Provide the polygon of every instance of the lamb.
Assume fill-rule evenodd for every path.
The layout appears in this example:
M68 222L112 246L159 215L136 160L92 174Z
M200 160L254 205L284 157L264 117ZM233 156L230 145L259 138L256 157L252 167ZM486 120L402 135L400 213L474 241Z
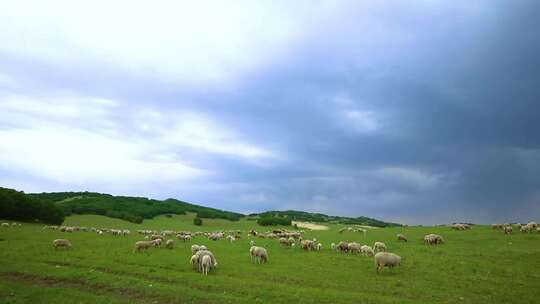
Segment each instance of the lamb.
M151 247L155 246L153 241L137 241L135 244L134 252L138 252L145 251Z
M401 234L397 234L397 237L398 241L403 241L407 242L407 239L405 235Z
M375 242L373 247L374 251L375 252L386 251L387 249L386 245L382 242Z
M362 245L360 249L362 254L362 255L367 256L372 256L374 255L374 251L373 250L370 246L364 245L363 246Z
M399 266L401 263L401 257L393 253L385 252L378 252L374 257L377 273L382 269L385 267L387 267L391 269L396 266Z
M70 249L72 246L71 242L69 240L65 239L55 239L52 243L53 246L56 251L59 247L62 247L67 249Z
M168 249L173 249L174 245L174 241L172 240L167 240L165 246Z
M209 270L212 268L212 260L210 256L208 255L203 255L200 263L202 272L204 275L208 275Z
M250 249L250 254L252 262L255 260L258 264L265 263L269 262L268 261L268 256L267 251L265 248L256 246L252 246Z
M198 268L199 263L199 256L195 254L193 255L192 256L190 260L190 264L193 266L194 270L197 266Z

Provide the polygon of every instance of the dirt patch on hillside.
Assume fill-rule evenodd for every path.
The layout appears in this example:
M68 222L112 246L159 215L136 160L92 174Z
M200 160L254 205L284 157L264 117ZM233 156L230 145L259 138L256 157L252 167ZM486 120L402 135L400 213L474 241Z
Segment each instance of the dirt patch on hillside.
M312 223L308 222L302 222L292 221L293 226L295 223L299 228L303 228L313 230L328 230L329 228L328 226L317 224Z

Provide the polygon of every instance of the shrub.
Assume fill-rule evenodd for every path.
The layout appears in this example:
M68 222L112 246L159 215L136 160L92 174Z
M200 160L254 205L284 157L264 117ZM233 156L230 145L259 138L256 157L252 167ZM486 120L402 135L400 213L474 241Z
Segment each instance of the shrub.
M201 226L203 223L201 218L197 217L195 217L193 221L194 225Z

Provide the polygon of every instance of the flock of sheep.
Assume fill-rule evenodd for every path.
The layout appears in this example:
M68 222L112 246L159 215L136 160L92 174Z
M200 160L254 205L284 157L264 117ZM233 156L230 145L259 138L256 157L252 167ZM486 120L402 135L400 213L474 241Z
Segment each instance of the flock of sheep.
M197 232L165 230L159 232L154 230L136 230L145 240L137 241L134 246L133 252L147 252L149 248L162 247L174 249L174 237L181 241L186 242L192 241L196 237L205 237L210 240L217 241L222 239L233 242L241 238L242 231ZM268 252L266 248L255 245L254 238L275 239L283 246L294 248L298 247L305 251L320 251L324 246L315 239L303 239L304 230L296 231L278 230L263 232L252 230L247 233L251 237L249 253L253 263L264 264L268 262ZM336 252L358 254L369 257L373 257L377 272L386 267L392 268L400 265L402 258L398 255L387 251L387 245L383 242L377 241L371 246L354 242L347 242L341 241L337 243L331 243L331 249ZM204 245L191 245L192 255L190 261L194 268L206 275L218 265L215 255ZM125 229L92 228L73 226L44 226L43 229L56 230L67 233L71 233L80 231L87 232L94 232L100 235L108 233L114 236L127 236L131 234L131 230ZM433 234L424 235L423 242L427 245L439 245L445 242L441 235ZM520 231L524 233L540 232L540 228L534 221L523 225L516 224ZM54 250L61 248L70 249L73 244L67 239L55 239L52 243ZM492 228L501 230L506 234L511 234L514 226L510 224L493 224ZM452 224L450 229L461 230L472 229L470 224ZM2 223L1 227L21 227L19 223ZM407 242L407 237L401 233L396 235L398 241ZM356 231L366 233L365 230L343 228L339 232L350 231Z
M515 224L516 228L519 228L520 232L525 233L530 233L535 232L540 233L540 228L536 222L530 222L528 223L523 225L519 223ZM492 229L498 229L502 230L505 234L512 234L513 232L513 225L508 223L503 223L505 224L492 224Z

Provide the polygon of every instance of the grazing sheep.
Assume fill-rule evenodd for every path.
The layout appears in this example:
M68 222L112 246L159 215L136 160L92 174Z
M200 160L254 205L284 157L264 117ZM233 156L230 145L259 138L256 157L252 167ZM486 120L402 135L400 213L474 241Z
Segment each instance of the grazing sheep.
M538 227L537 229L536 227L536 232L539 233L540 233L540 227Z
M160 247L162 243L162 239L160 238L156 239L151 241L155 248L156 247Z
M163 240L165 238L161 235L153 235L149 238L152 240L161 239Z
M424 243L428 245L436 245L444 243L444 238L443 240L442 236L435 234L429 234L424 237Z
M335 243L331 243L331 248L332 250L336 250L336 244Z
M342 252L348 252L348 243L346 242L340 241L337 245L337 251Z
M387 251L387 247L386 247L385 243L381 242L375 242L373 248L375 253L376 252Z
M363 244L360 249L363 256L372 256L374 255L374 251L373 250L370 246L364 245Z
M212 258L208 255L203 255L200 262L201 266L202 273L207 276L209 271L212 267Z
M53 246L56 251L59 247L62 247L67 249L70 249L72 246L71 242L69 240L65 239L55 239L52 243Z
M397 234L397 237L398 241L403 241L407 242L407 239L405 235L401 234Z
M322 249L323 245L320 243L318 243L316 249L318 251L320 251Z
M3 227L10 227L10 224L5 222L0 225Z
M529 233L530 231L528 226L526 225L524 225L520 227L520 232L525 233Z
M513 230L512 226L506 226L503 228L504 234L512 234Z
M252 246L250 249L250 254L252 262L254 261L259 264L268 262L268 256L267 251L265 248L256 246Z
M533 231L535 229L538 228L538 226L536 222L532 221L528 223L527 226L531 228L532 228Z
M173 249L174 245L174 241L172 240L167 240L165 246L168 249Z
M137 241L135 244L134 252L138 252L145 251L150 248L154 246L155 246L153 241Z
M302 239L301 244L302 249L309 251L315 250L316 248L315 242L311 240L303 240Z
M253 240L250 241L250 246L254 246L255 245L255 241Z
M361 253L361 245L359 243L353 242L348 244L348 251L351 253Z
M198 270L202 272L202 260L204 256L208 256L210 257L211 265L214 265L211 267L217 267L218 264L216 259L214 255L211 251L205 250L199 250L195 255L197 256L196 260L198 263Z
M387 267L391 269L396 266L399 266L401 263L401 257L393 253L385 252L379 252L375 254L374 259L376 267L377 273L382 269L385 267Z

